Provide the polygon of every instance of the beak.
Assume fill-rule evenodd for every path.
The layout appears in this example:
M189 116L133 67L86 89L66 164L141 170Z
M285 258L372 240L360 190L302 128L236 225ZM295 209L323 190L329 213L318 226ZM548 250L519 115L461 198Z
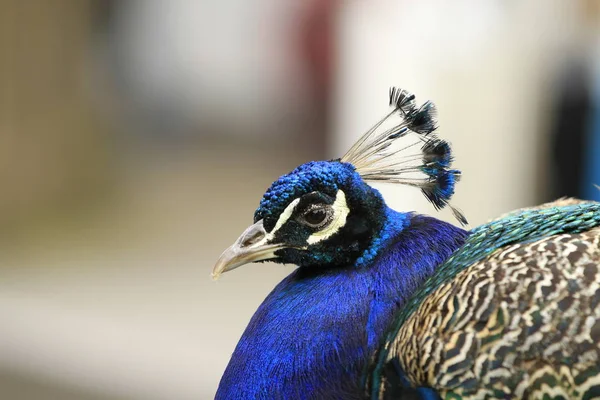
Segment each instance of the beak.
M267 244L268 236L263 226L263 221L260 220L245 230L235 243L225 250L218 259L212 271L212 279L217 280L221 274L252 262L276 258L274 252L287 246L280 244Z

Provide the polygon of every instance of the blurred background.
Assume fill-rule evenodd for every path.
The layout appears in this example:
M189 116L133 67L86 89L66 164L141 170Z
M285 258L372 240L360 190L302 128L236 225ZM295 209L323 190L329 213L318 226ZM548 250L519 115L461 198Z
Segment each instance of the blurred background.
M261 195L275 178L308 160L339 157L365 131L387 112L388 88L396 85L416 93L418 101L433 100L439 106L441 134L453 143L463 178L454 201L474 226L507 211L567 195L600 200L600 137L600 0L464 0L446 1L224 0L218 1L0 0L0 358L0 398L26 400L211 399L229 357L251 314L274 285L292 270L293 266L249 265L212 283L209 276L214 260L249 225ZM427 212L452 222L449 212L436 213L417 191L395 186L379 187L394 209Z

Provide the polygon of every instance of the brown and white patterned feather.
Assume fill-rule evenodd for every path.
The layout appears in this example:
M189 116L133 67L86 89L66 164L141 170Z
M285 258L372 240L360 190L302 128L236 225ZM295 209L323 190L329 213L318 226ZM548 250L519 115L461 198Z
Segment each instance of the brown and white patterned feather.
M500 249L487 258L460 272L452 281L437 288L404 323L392 345L406 376L413 385L434 387L445 398L482 399L583 399L600 398L600 227L583 233L556 235L530 243L520 243Z

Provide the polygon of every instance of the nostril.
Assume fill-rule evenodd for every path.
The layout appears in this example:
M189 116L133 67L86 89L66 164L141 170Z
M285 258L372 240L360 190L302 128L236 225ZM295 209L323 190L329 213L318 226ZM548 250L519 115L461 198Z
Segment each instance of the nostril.
M244 237L241 242L242 247L247 247L252 245L258 242L264 238L264 233L260 231L251 231L253 232L248 232Z

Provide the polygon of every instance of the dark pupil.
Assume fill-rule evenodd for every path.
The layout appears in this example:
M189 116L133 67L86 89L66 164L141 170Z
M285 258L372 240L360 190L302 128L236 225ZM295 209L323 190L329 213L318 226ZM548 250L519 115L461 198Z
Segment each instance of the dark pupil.
M305 216L305 221L312 225L317 225L321 223L325 220L327 214L325 210L323 209L316 209L309 211Z

